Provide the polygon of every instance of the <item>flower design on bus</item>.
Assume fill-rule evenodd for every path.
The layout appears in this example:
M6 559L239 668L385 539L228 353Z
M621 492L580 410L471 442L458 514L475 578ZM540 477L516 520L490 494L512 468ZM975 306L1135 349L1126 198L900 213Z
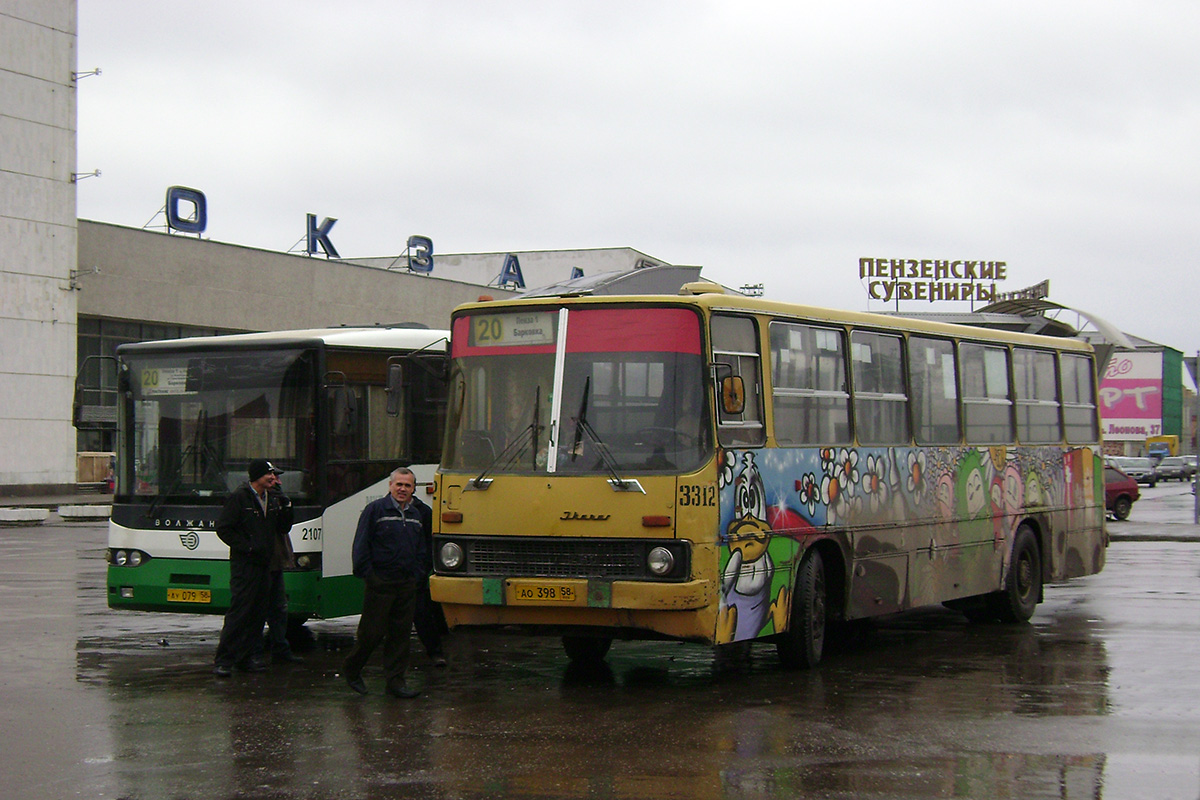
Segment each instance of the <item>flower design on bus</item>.
M888 465L885 454L872 454L867 455L864 469L862 473L861 483L865 496L872 511L877 511L887 503L888 495L888 486L887 479Z
M922 450L908 450L905 459L906 464L905 473L905 489L913 505L920 506L926 490L926 453Z
M829 448L821 450L821 463L824 473L821 483L821 501L826 507L828 523L835 523L846 518L853 508L854 486L859 480L857 451L844 448L837 450Z
M811 472L806 472L801 479L795 481L794 486L801 503L807 510L810 517L815 515L818 504L821 500L821 487L818 483L815 474Z
M731 450L723 450L722 453L718 476L718 484L721 489L732 484L734 480L734 472L736 467L737 457L736 452Z

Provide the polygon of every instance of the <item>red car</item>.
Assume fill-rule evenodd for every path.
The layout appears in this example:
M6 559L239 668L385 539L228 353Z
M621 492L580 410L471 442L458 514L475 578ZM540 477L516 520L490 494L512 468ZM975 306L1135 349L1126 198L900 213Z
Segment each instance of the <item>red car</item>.
M1138 484L1136 480L1118 469L1110 466L1105 466L1105 486L1106 508L1116 520L1122 521L1128 518L1134 501L1138 500L1140 495Z

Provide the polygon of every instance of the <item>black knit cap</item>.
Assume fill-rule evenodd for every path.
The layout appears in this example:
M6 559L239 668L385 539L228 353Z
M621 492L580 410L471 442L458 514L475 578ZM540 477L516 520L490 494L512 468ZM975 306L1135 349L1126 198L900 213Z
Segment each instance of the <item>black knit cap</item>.
M248 474L250 482L254 482L269 472L278 475L282 474L283 470L277 469L268 461L264 459L255 459L250 462L248 469Z

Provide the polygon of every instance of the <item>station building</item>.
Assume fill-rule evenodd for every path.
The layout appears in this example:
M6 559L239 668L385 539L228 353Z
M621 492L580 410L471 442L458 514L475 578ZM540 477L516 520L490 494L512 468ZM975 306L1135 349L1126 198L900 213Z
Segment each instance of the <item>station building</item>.
M113 425L99 424L78 432L72 422L77 383L89 406L115 408L115 387L97 370L80 369L91 357L110 355L124 342L220 333L345 325L421 324L435 329L447 326L451 308L484 295L501 297L533 289L620 293L672 292L700 276L700 267L678 267L630 248L438 255L432 272L415 270L399 257L339 259L316 256L314 247L302 254L276 252L211 241L184 233L139 229L76 218L77 168L77 0L0 0L0 343L0 497L56 492L89 480L80 472L84 454L113 451ZM1186 399L1178 381L1181 353L1149 342L1136 342L1125 350L1158 376L1162 400L1157 427L1189 440L1182 421ZM1119 433L1111 440L1127 453L1141 448L1136 434ZM1041 325L1036 318L1010 324Z
M172 226L172 187L167 187L163 230L149 230L76 219L76 183L93 176L80 174L76 166L77 88L81 78L77 64L77 0L0 0L0 277L0 497L55 492L91 479L81 474L85 456L114 450L114 415L98 414L84 430L74 428L73 405L78 394L89 409L116 408L115 387L94 356L110 356L124 342L237 332L351 325L415 324L437 329L447 327L452 308L485 295L498 298L587 275L595 291L671 291L699 276L699 268L675 267L631 248L436 255L431 269L414 270L402 257L339 259L311 247L301 254L270 251L211 241ZM196 201L198 192L185 190L181 197Z

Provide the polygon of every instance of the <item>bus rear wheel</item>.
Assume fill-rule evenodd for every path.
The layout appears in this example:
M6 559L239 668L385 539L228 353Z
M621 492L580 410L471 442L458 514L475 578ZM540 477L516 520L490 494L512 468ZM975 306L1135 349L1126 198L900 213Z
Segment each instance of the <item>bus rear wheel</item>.
M819 551L812 549L805 557L801 565L793 594L788 630L776 639L776 648L781 662L787 669L804 669L816 667L822 659L828 623L825 568Z
M613 639L604 637L568 636L562 636L562 643L565 651L570 661L577 664L594 664L602 661L608 653Z
M1012 560L1004 589L992 595L993 607L997 617L1004 622L1024 622L1031 618L1041 597L1042 587L1042 565L1040 552L1035 534L1029 526L1022 524L1017 530L1014 540Z

